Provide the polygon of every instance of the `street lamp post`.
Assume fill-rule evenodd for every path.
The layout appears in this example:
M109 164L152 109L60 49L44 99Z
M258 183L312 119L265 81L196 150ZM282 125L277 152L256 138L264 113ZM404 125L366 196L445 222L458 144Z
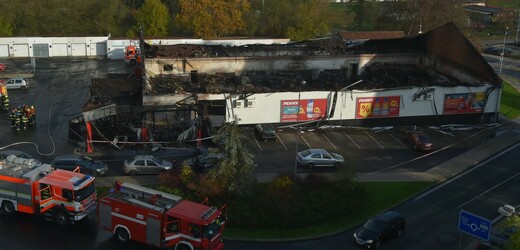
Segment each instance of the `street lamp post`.
M299 116L300 118L300 113L301 103L300 105L301 97L301 87L305 85L306 83L306 81L302 81L300 85L299 84L298 95L298 101L297 116L297 120L296 139L296 145L295 158L294 175L294 179L296 182L297 176L298 159L297 161L298 154L299 139L300 131L300 121Z
M515 46L518 45L519 41L518 43L518 39L520 28L520 5L519 8L517 11L518 11L518 15L516 29L515 45Z
M502 73L503 64L505 49L505 45L506 39L508 32L509 27L506 27L506 31L505 31L503 44L500 60L500 68L499 73Z

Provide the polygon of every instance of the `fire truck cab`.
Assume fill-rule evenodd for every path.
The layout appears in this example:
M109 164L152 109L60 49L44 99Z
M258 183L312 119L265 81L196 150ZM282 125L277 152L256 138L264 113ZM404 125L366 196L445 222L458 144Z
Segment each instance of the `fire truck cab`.
M222 211L225 206L219 210L215 206L210 207L206 204L184 200L180 197L129 183L122 183L116 182L115 186L107 196L102 198L98 201L98 221L101 228L114 233L116 239L122 242L132 240L158 247L174 249L207 249L222 250L224 246L222 239L222 234L226 219Z
M126 46L124 52L125 59L125 63L128 65L132 65L132 66L136 65L141 64L141 54L140 49L138 46L130 45L128 46Z
M33 165L32 160L17 157L13 155L10 155L0 161L0 186L2 190L2 194L0 197L1 208L5 214L12 214L17 211L32 214L39 214L44 215L45 219L53 221L60 225L64 226L81 220L87 216L89 212L95 210L96 196L96 191L94 185L94 177L76 172L61 170L54 170L50 164Z

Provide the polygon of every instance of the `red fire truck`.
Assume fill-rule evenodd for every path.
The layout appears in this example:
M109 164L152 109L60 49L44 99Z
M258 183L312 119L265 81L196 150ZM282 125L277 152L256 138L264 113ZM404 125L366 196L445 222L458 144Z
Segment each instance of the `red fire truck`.
M86 217L88 213L96 208L96 191L94 185L94 177L71 171L53 169L51 165L47 164L34 164L33 160L16 157L15 155L10 155L0 161L0 204L2 210L7 214L12 214L17 211L32 214L39 214L44 215L45 219L53 221L60 225L64 226L81 220Z
M107 196L98 200L98 207L97 211L98 219L101 228L114 233L116 239L122 242L133 240L158 247L178 249L207 249L222 250L224 246L222 239L222 233L225 226L226 217L223 212L226 208L225 204L220 210L213 206L208 206L206 202L200 203L184 200L180 197L126 182L122 183L116 182L115 186Z
M124 50L125 62L128 65L137 65L141 63L141 53L139 47L134 45L128 45L130 46L126 46Z

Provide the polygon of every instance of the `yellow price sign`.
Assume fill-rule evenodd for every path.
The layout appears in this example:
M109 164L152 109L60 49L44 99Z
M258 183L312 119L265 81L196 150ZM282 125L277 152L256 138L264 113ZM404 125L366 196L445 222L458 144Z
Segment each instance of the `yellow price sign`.
M371 115L372 113L372 103L361 103L359 107L359 115L360 115L365 118Z

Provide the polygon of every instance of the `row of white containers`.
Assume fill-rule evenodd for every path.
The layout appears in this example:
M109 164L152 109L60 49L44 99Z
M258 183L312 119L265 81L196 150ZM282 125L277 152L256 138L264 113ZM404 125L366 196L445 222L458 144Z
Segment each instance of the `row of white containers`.
M137 44L139 40L125 39L112 39L108 36L104 37L0 37L0 58L17 58L40 57L102 57L110 59L124 59L124 47L131 44ZM155 39L145 41L150 44L161 44L165 45L182 44L219 44L232 46L250 44L259 44L288 43L289 39L249 39L227 40L179 39Z

